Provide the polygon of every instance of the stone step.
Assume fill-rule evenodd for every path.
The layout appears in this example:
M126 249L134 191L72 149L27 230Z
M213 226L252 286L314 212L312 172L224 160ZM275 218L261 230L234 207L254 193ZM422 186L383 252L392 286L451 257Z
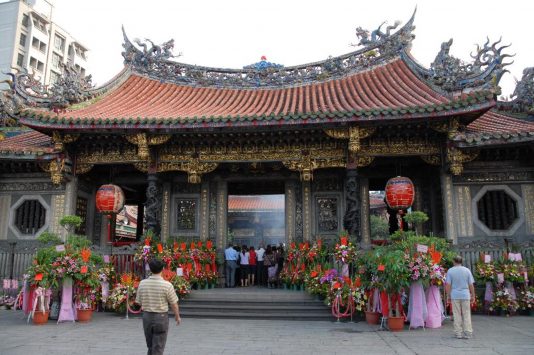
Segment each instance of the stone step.
M188 318L248 319L279 320L314 320L329 321L333 320L330 310L322 301L315 300L312 296L304 292L276 289L271 289L256 287L248 287L244 288L234 288L199 290L193 290L187 299L180 301L180 312L183 317Z

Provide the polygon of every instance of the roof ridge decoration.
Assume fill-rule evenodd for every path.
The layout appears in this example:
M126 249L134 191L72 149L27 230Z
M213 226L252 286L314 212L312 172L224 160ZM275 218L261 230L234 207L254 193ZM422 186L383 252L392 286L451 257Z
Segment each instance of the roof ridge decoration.
M239 89L246 88L274 88L294 86L339 78L348 74L364 70L388 61L400 55L403 50L408 49L415 36L411 33L415 28L414 24L415 10L408 22L395 33L390 33L401 23L397 21L394 26L388 26L385 33L381 31L382 24L375 30L370 32L358 27L356 33L361 42L357 43L364 48L344 55L329 58L325 60L292 67L280 67L272 66L265 70L254 65L245 67L241 69L229 69L215 68L193 65L170 61L172 46L168 46L166 53L163 49L166 45L175 44L173 40L168 41L159 46L152 45L152 49L148 49L146 43L135 41L142 49L136 47L128 38L123 27L124 44L123 58L124 62L133 72L159 81L197 87L227 87ZM158 53L158 46L165 55L155 55L154 50Z
M61 64L62 74L56 83L50 86L46 86L40 83L40 78L35 76L35 72L30 73L27 69L20 70L16 68L12 68L16 73L4 73L12 79L3 81L9 84L9 89L5 90L0 93L0 117L2 120L1 125L16 125L16 114L26 107L47 108L57 113L62 112L70 105L78 103L93 98L98 90L94 90L93 88L91 75L84 76L70 63L66 64Z
M422 73L425 78L435 85L448 92L459 91L471 88L494 90L498 94L500 91L498 84L503 74L509 71L504 68L514 62L505 63L504 58L516 56L515 55L503 54L502 51L511 45L505 45L499 46L501 39L491 44L489 38L482 47L477 45L476 52L469 55L474 59L473 63L466 63L459 59L449 54L453 41L452 37L450 40L441 44L441 49L428 69L418 66L418 70Z
M497 110L508 111L515 113L526 113L529 115L534 115L534 67L524 68L522 77L520 81L516 81L516 87L511 97L515 98L507 102L498 102Z

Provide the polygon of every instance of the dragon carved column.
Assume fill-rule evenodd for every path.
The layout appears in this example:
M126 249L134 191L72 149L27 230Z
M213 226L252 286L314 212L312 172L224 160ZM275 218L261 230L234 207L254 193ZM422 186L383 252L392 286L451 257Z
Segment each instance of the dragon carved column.
M159 219L161 206L161 202L158 197L158 178L155 172L149 171L148 176L148 186L146 192L146 205L145 209L146 217L146 229L152 231L155 235L159 235L161 227Z
M348 231L351 236L359 240L360 214L360 205L358 177L357 168L349 168L347 171L345 183L346 209L343 221L344 229Z

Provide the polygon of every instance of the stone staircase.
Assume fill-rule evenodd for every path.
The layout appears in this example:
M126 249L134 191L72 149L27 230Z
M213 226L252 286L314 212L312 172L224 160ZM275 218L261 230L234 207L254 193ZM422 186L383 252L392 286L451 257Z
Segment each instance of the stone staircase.
M329 309L322 301L316 300L306 292L254 287L244 288L220 288L205 290L193 290L187 298L179 303L181 316L185 318L207 318L285 320L334 321Z

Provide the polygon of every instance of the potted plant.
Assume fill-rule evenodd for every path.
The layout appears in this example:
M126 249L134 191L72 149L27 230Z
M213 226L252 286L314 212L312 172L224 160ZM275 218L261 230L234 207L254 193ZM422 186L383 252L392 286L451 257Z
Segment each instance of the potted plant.
M406 264L405 253L401 250L389 250L384 256L384 287L388 294L388 307L389 311L388 322L388 326L391 331L401 331L404 326L404 318L401 313L400 294L404 288L409 287L409 282L410 274L409 269Z
M379 324L380 320L380 314L377 310L380 302L380 293L383 289L383 272L379 271L379 265L383 265L381 261L380 249L368 252L358 259L357 264L358 273L362 279L362 285L367 295L367 300L365 310L365 316L368 324Z
M416 236L419 235L419 231L423 229L422 228L423 223L429 220L429 218L427 214L421 211L412 211L404 216L403 219L407 222L416 226L415 230L416 234Z

